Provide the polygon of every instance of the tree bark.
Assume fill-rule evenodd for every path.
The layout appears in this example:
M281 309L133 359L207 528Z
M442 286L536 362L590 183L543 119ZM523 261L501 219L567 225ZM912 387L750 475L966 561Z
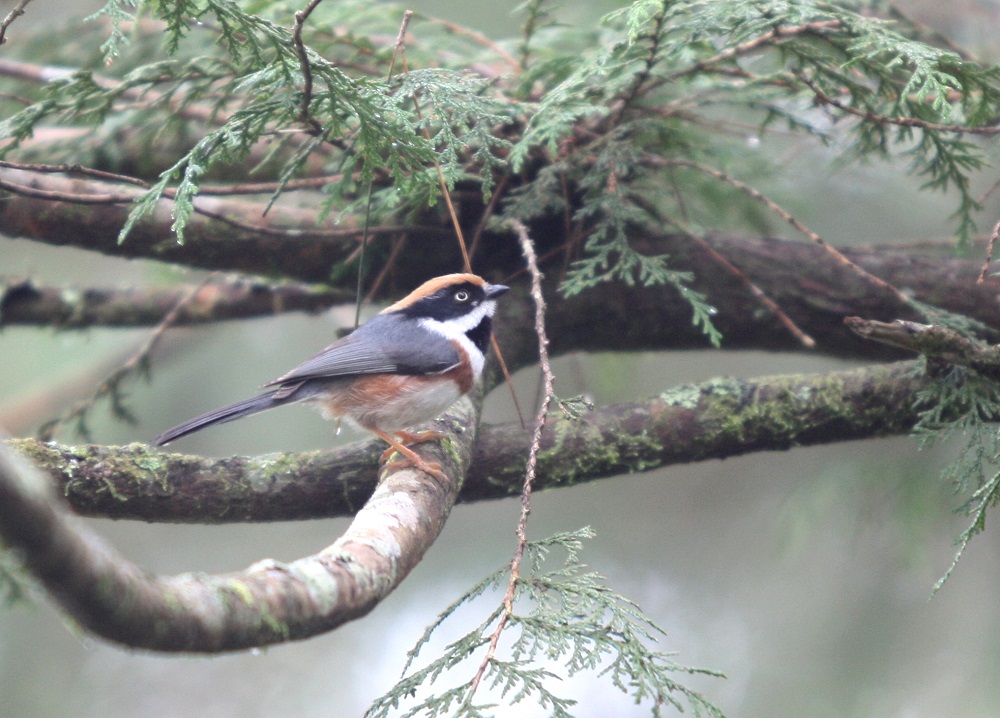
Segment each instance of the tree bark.
M314 636L367 613L405 578L440 532L460 489L475 440L478 408L463 398L444 416L442 449L430 450L447 475L445 482L409 468L387 474L343 536L319 553L285 564L265 559L238 573L220 575L188 574L164 577L151 575L110 548L69 516L47 480L39 472L0 444L0 537L71 616L96 634L131 647L162 651L218 652L236 650Z
M644 401L596 408L575 420L555 412L544 427L535 489L557 488L627 473L644 472L676 464L727 458L754 452L905 434L919 418L912 397L929 382L913 361L826 374L776 376L750 380L727 378L671 389ZM319 518L354 514L376 488L380 442L371 441L336 450L222 459L166 454L141 443L127 446L65 446L17 438L9 444L48 473L57 489L80 514L120 519L190 523L254 522ZM467 502L517 495L521 488L529 434L517 424L481 426L459 501Z

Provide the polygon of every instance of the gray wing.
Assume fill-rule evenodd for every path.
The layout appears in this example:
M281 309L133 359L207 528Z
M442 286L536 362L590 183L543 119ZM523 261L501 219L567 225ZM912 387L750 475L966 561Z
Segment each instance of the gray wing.
M294 383L316 378L330 378L361 374L394 373L415 375L441 373L459 364L460 357L454 345L444 337L428 332L395 314L380 314L371 319L350 335L333 343L317 354L265 386Z

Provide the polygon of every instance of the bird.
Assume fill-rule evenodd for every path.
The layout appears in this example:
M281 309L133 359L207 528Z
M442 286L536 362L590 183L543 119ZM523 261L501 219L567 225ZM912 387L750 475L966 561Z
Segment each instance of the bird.
M317 405L325 419L347 422L369 431L390 445L381 457L384 464L397 451L404 459L387 464L388 469L411 465L442 480L444 475L439 464L423 460L410 446L444 437L439 431L407 432L407 428L434 418L473 389L482 377L497 299L510 288L490 283L472 273L454 273L432 278L348 334L278 378L263 385L263 393L192 418L158 435L151 442L158 447L213 425L225 423L288 404L304 403Z

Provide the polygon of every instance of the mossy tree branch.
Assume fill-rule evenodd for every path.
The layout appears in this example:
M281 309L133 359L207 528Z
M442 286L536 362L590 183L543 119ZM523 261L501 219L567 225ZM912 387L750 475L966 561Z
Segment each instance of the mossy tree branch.
M777 376L748 380L727 378L676 388L645 401L601 407L575 421L559 414L551 416L543 434L536 481L537 489L552 489L623 474L649 471L671 465L850 440L906 434L918 419L912 398L928 382L911 361L827 374ZM86 515L154 521L204 523L251 522L306 519L354 514L376 487L377 457L384 447L373 441L336 450L220 459L162 453L142 443L124 447L66 446L15 438L10 445L45 470L76 511ZM517 424L481 426L459 501L468 502L516 495L521 489L529 435Z

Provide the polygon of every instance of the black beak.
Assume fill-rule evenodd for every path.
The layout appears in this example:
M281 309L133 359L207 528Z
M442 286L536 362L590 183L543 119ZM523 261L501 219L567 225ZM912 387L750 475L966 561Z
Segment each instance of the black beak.
M505 293L509 290L508 286L496 284L488 284L485 288L485 294L487 299L493 299Z

